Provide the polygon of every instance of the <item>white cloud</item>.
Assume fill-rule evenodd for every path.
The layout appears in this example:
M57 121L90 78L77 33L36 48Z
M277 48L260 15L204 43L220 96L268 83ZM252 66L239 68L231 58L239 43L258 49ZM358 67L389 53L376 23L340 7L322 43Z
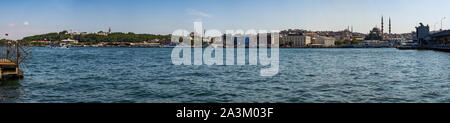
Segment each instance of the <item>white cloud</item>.
M10 27L14 27L16 25L12 23L7 25Z
M193 9L187 9L187 13L191 15L199 16L204 17L209 17L207 18L212 17L212 15L207 13L203 12Z
M27 21L25 21L24 24L24 26L28 26L30 23Z

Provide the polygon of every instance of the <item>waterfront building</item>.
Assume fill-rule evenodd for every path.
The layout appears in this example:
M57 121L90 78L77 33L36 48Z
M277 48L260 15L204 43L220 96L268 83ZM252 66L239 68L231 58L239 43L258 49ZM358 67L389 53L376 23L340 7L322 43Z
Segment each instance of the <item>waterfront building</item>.
M389 43L395 45L396 46L400 45L405 42L406 42L406 39L401 37L391 37L387 39L386 39Z
M287 29L289 30L284 30L280 32L280 36L297 35L303 35L308 32L307 30L297 29Z
M110 28L109 27L108 32L101 31L97 32L90 33L93 34L105 36L109 36L108 35L112 34L112 29Z
M416 34L415 41L420 45L424 46L422 45L429 45L427 44L429 40L431 40L430 34L430 30L429 25L425 26L424 27L423 23L420 23L420 26L416 27Z
M51 41L31 41L31 46L45 46L51 44Z
M106 32L101 31L99 32L94 32L93 34L105 36L108 36L108 33Z
M444 31L440 31L442 32L435 33L431 35L432 39L430 43L428 44L431 44L435 46L439 46L442 47L442 46L446 47L450 47L450 30L446 30Z
M285 36L281 38L282 40L281 45L290 45L288 44L292 43L292 47L296 47L297 48L301 47L305 47L310 44L311 44L311 38L310 36L296 35L287 35L289 36Z
M35 43L48 44L52 42L50 41L31 41L31 43Z
M313 41L312 42L311 46L316 47L330 47L335 46L335 43L336 39L331 37L319 36L318 37L314 37Z
M389 41L373 40L364 40L366 41L362 41L362 43L355 47L359 47L374 48L379 48L390 47L391 45Z
M153 43L160 43L160 39L154 39L149 42Z
M161 44L159 43L155 43L151 42L153 43L149 43L145 41L142 43L130 43L130 46L133 47L160 47Z
M357 37L353 37L353 39L355 39L359 41L365 40L365 37L363 36L359 36Z
M167 39L161 39L160 41L161 45L166 45L177 44L170 41L172 40L169 38L165 38Z
M270 36L273 34L269 33L264 34L267 36L266 39L267 40L260 40L260 36L262 36L262 33L259 33L256 37L257 42L250 42L250 37L246 36L234 35L229 35L232 40L233 40L234 45L237 45L239 40L243 39L245 42L246 46L251 47L255 47L257 45L261 46L265 46L269 47L273 44L275 44L275 37ZM216 43L220 43L221 42L223 45L223 47L229 46L226 43L227 39L227 35L225 34L224 34L220 37L222 37L222 41ZM212 42L216 39L214 38L210 38L211 42Z
M352 40L353 34L353 33L350 29L350 27L347 27L349 28L342 31L335 32L332 36L333 37L337 40L341 41L348 40ZM324 36L327 37L329 36Z
M62 43L71 44L78 44L79 43L78 40L74 40L69 38L70 39L61 40Z

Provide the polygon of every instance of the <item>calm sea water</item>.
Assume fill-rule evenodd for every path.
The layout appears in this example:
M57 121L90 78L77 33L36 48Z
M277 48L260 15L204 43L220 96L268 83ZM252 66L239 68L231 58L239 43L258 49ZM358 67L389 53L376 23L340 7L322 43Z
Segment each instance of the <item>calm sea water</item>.
M0 86L0 102L64 102L145 103L189 103L218 102L222 103L233 102L271 102L296 103L319 102L450 102L450 53L430 51L383 49L280 49L280 71L278 75L273 77L262 77L258 75L261 67L251 66L173 66L170 57L171 49L127 48L87 48L55 49L34 47L32 51L32 55L24 71L26 75L23 80L2 82Z

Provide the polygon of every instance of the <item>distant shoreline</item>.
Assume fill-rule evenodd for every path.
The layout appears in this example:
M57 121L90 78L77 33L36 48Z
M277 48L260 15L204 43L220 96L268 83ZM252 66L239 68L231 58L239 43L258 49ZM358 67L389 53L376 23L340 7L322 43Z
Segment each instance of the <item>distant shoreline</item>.
M280 49L371 49L388 48L397 48L395 47L306 47L296 48L292 48L280 47ZM113 47L94 47L90 46L86 47L78 46L73 46L70 48L176 48L174 47L121 47L117 46ZM25 46L28 47L48 47L46 46ZM246 49L249 49L247 46ZM205 48L207 47L203 47L201 48ZM268 47L269 49L271 48L269 47ZM195 47L190 47L193 48ZM228 48L223 48L226 49ZM235 47L234 49L236 49Z

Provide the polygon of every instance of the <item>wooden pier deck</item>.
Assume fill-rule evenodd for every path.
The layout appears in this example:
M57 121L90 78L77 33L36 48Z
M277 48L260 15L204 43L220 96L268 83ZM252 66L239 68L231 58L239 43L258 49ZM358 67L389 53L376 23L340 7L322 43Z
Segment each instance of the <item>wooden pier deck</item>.
M17 62L18 61L13 61L6 59L0 59L0 79L1 81L4 77L13 78L23 78L23 76L24 76L22 71L20 71L19 66Z

